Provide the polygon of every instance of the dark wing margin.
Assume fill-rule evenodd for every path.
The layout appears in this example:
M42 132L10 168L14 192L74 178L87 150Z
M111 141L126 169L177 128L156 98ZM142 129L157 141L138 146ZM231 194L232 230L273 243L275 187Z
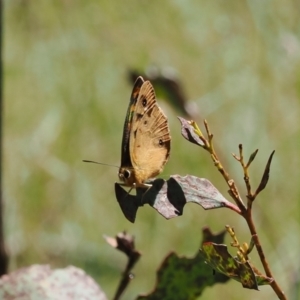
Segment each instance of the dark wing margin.
M121 148L121 167L124 166L132 166L130 154L130 147L129 142L130 134L132 126L132 122L136 105L140 90L144 82L144 80L140 75L136 80L131 94L130 101L126 115L123 130L123 134Z

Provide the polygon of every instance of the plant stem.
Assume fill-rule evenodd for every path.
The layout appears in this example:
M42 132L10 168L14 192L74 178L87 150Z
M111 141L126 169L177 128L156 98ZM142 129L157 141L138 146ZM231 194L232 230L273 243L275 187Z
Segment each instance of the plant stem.
M247 213L243 215L247 223L249 228L256 248L261 261L266 274L269 278L273 278L273 280L271 284L270 284L272 288L278 297L278 298L282 300L287 300L286 296L282 290L277 283L273 276L268 263L267 261L262 247L258 236L256 230L252 217L252 209L248 208L246 212Z
M267 277L274 279L270 284L279 299L283 300L287 299L284 293L279 286L273 276L266 258L258 236L256 230L252 217L252 205L255 198L260 191L266 187L269 177L270 166L274 151L272 153L269 159L260 185L255 193L252 193L250 179L248 169L251 164L257 155L258 149L255 150L251 155L247 163L244 162L243 149L242 143L239 146L239 152L240 156L233 154L233 156L241 165L243 169L245 182L247 191L247 207L245 206L233 179L231 179L229 173L225 170L214 149L212 141L213 135L210 131L207 121L205 119L204 123L207 135L208 138L205 138L202 133L197 124L193 123L195 130L203 142L203 148L209 152L214 164L225 180L230 189L228 190L229 194L233 199L241 210L240 213L245 219L251 232L252 240L255 246L261 261Z

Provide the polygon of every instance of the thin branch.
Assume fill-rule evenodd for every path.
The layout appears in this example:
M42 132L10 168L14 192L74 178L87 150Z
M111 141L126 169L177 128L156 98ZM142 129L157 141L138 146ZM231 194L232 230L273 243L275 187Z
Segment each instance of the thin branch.
M218 157L217 153L215 152L212 140L213 139L213 135L210 130L208 124L206 120L204 120L204 124L208 138L206 139L202 133L198 126L195 122L191 122L191 125L194 127L195 133L199 135L204 144L203 148L210 153L212 159L214 163L214 164L225 180L230 189L229 189L228 193L233 199L241 211L241 212L245 212L246 211L246 207L241 198L236 185L233 179L231 179L229 174L224 168Z
M232 154L235 159L241 164L243 170L244 176L244 181L246 186L247 192L247 196L246 196L248 200L252 201L253 197L252 191L248 169L251 164L255 158L257 153L258 153L258 149L257 149L251 154L247 163L245 165L243 152L243 148L242 144L239 144L239 158L237 155L233 154ZM249 207L249 202L248 205Z
M105 236L106 241L113 247L121 251L127 256L128 260L126 267L123 273L114 297L113 300L119 300L131 281L135 277L131 271L139 259L141 255L137 250L135 250L134 240L133 236L130 235L124 232L118 234L115 238Z
M252 240L255 245L256 248L261 261L264 269L267 276L274 279L272 283L270 285L280 300L287 300L286 296L277 283L277 282L274 278L267 261L262 247L252 218L252 211L253 210L249 209L247 211L247 215L245 215L245 218L252 236Z
M210 131L207 121L205 119L204 123L208 138L206 140L201 131L195 122L190 124L194 127L196 133L201 135L200 137L204 144L203 148L209 152L214 163L218 170L226 181L230 189L229 194L234 200L241 210L241 215L245 218L252 236L251 241L251 247L247 249L239 245L236 239L236 245L239 249L241 256L247 258L247 254L252 250L254 243L266 274L269 278L273 278L273 282L270 284L279 299L283 300L287 299L285 295L277 283L273 276L267 261L262 247L258 237L252 217L252 204L255 198L265 187L269 178L270 167L274 151L271 154L267 164L260 184L255 193L252 193L250 179L248 171L251 164L254 160L258 152L257 148L250 156L246 165L244 161L243 150L241 143L239 146L239 157L233 153L234 158L239 161L243 169L244 175L244 180L246 185L247 191L248 204L246 208L240 196L240 194L235 184L223 167L216 154L212 143L213 135Z

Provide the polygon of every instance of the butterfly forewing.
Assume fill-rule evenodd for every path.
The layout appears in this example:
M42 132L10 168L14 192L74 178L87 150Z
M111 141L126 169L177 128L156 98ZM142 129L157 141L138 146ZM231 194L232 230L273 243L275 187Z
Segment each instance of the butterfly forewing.
M121 148L121 167L124 166L131 166L130 151L129 143L130 133L133 121L134 113L140 90L144 82L143 78L142 77L138 77L135 83L131 94L130 101L126 115L123 131L123 134Z
M136 180L138 184L142 183L148 179L156 176L161 172L169 157L171 140L167 118L157 104L154 90L150 82L146 81L141 88L139 96L136 104L135 113L133 117L133 125L129 140L130 146L131 160L134 170Z
M138 77L133 88L124 126L122 144L121 166L119 170L119 178L123 181L125 185L132 187L146 187L145 181L156 176L161 172L169 157L171 140L167 118L157 104L154 89L149 81L144 81L142 77Z

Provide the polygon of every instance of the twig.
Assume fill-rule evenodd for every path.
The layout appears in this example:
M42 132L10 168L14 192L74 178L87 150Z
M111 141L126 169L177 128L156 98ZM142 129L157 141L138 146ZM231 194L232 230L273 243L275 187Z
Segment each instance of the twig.
M213 135L210 131L208 124L206 120L204 120L204 123L208 139L205 138L197 124L193 121L191 121L191 125L194 127L195 133L199 135L200 139L202 140L204 144L203 148L210 153L212 159L214 163L214 164L223 177L227 183L229 187L229 194L233 199L236 203L242 212L246 212L246 207L241 198L233 179L231 179L228 173L224 168L219 159L214 149L212 141L213 137Z
M252 218L252 209L250 208L248 209L247 210L247 214L244 216L250 230L252 237L252 239L254 243L261 261L264 269L267 276L274 279L272 283L270 284L274 291L277 295L279 299L283 300L287 300L286 296L282 290L279 286L277 282L274 278L272 274L271 270L267 261L262 247Z
M113 247L119 250L125 254L127 256L128 260L126 267L122 275L119 285L117 289L114 297L113 300L119 300L122 294L123 294L131 280L135 277L134 276L131 270L132 270L136 263L139 259L141 255L135 248L134 243L134 237L128 234L124 231L124 232L117 234L116 238L109 237L105 236L106 241Z
M241 214L245 219L251 233L251 248L253 248L253 243L256 248L264 269L267 277L274 279L270 284L279 299L283 300L287 299L284 293L279 286L273 276L263 250L252 218L252 204L258 194L266 187L269 177L270 167L274 151L271 153L263 174L263 175L260 183L254 194L252 191L249 173L248 170L251 164L254 160L258 152L257 148L250 156L246 165L244 161L243 148L241 144L239 146L239 157L233 153L233 157L241 164L244 174L244 179L247 191L247 207L245 207L239 192L234 182L224 168L219 160L212 143L213 135L210 131L207 121L205 119L204 124L208 138L206 139L195 122L191 122L191 124L194 128L196 134L198 134L204 145L203 148L209 152L214 163L218 170L226 181L230 189L229 194L234 200L241 210ZM240 246L235 236L234 231L233 230L230 235L235 238L234 246L238 247L240 253L239 257L247 259L247 255L252 250L248 248L247 251L241 246Z

